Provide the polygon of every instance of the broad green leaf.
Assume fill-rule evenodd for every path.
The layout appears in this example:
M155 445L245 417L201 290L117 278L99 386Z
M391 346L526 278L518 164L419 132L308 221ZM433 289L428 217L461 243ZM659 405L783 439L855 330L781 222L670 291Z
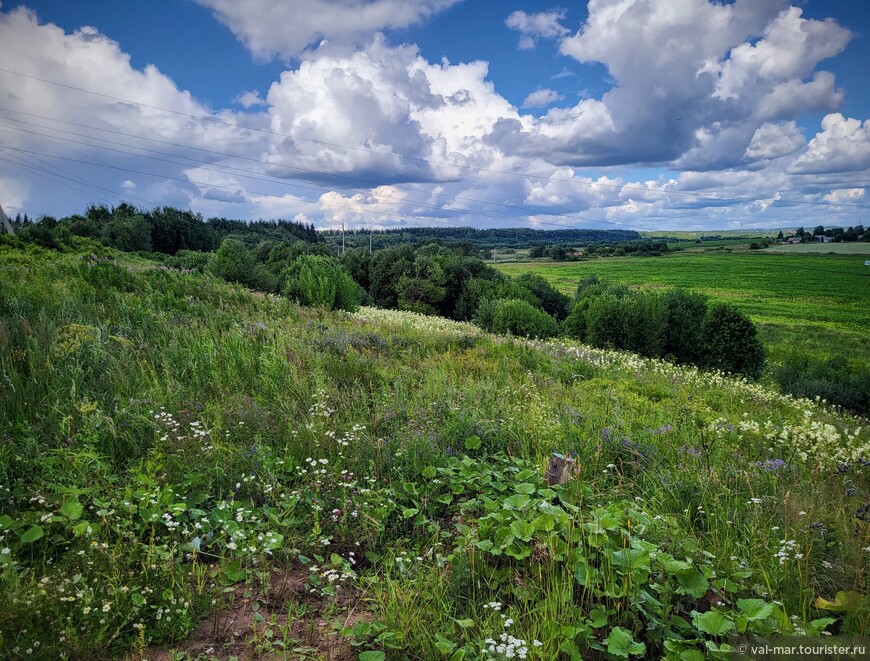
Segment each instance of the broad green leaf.
M514 540L514 536L510 528L506 526L503 526L496 530L493 536L493 540L494 544L502 548L504 548L510 544Z
M83 511L83 505L79 503L77 499L73 498L68 498L64 500L59 512L64 516L71 521L79 519Z
M73 533L75 537L81 537L86 536L91 534L93 530L89 522L83 521L73 527Z
M687 569L681 570L676 572L676 576L679 583L687 593L694 597L699 598L704 596L708 589L708 580L701 572L696 569L690 567Z
M525 494L515 494L505 499L504 504L505 508L520 511L527 509L531 501L530 497Z
M436 469L432 466L428 466L423 469L422 474L423 478L431 479L435 477L437 473Z
M752 621L765 619L769 617L773 614L773 604L768 603L761 599L739 599L737 602L738 607L748 621Z
M720 612L715 610L711 610L704 613L693 612L693 618L695 626L704 633L715 636L719 636L735 628L734 623Z
M555 517L550 514L542 514L535 518L532 522L536 530L548 532L553 530L555 526Z
M44 533L43 529L39 526L33 526L21 535L20 540L23 543L32 543L43 537Z
M617 626L611 632L607 639L607 652L615 657L628 659L629 655L636 656L640 656L644 654L646 650L645 644L634 641L632 634L626 629Z
M594 628L600 628L606 626L608 622L607 614L601 609L595 608L589 614L589 619L590 625Z
M384 652L378 651L366 651L359 654L359 661L384 661L386 657Z
M465 440L464 444L465 450L475 450L481 447L482 440L477 436L471 436Z
M531 548L525 544L520 544L515 540L505 548L505 554L518 560L521 560L527 557L531 554Z
M246 578L246 572L242 567L240 559L236 559L227 565L220 574L220 581L222 585L227 586L240 582Z
M461 628L466 629L470 628L474 626L475 622L474 620L469 618L465 619L454 619L454 620Z
M525 482L515 485L514 490L516 493L525 494L531 494L535 492L536 488L534 484Z
M410 518L418 514L419 513L419 509L413 508L408 508L404 510L402 514L404 518Z
M447 638L441 635L436 633L435 638L435 645L438 650L441 654L446 656L452 653L455 648L456 648L456 644Z
M527 521L518 519L513 521L510 525L510 529L514 536L517 538L527 542L531 540L535 532L535 528L533 524Z

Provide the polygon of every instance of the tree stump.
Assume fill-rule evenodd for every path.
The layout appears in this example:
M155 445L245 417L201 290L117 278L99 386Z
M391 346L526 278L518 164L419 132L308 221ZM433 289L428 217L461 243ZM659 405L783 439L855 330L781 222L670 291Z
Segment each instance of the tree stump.
M575 460L559 454L553 453L551 457L545 476L547 482L549 486L565 484L571 479L577 465Z

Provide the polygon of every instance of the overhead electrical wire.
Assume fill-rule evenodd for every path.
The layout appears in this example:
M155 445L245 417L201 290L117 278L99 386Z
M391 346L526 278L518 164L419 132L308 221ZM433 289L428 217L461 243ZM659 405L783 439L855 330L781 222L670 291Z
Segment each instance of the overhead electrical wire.
M260 164L269 167L313 173L322 178L336 178L359 182L376 187L383 185L377 182L347 175L334 174L299 166L272 163L265 160L176 143L168 141L85 125L0 107L0 111L12 112L98 131L103 131L138 140L145 140L183 149L190 149L228 158L235 158ZM447 193L422 190L394 184L388 184L394 189L446 198L456 201L487 205L534 214L549 214L588 222L621 225L617 222L581 216L575 213L555 213L546 209L533 209L529 207L476 199ZM9 121L75 136L186 160L191 162L240 172L247 176L265 174L255 171L155 150L139 146L34 123L8 117L3 118ZM451 211L500 219L519 220L523 219L497 215L471 209L454 210L424 202L391 196L386 192L380 195L416 206L444 211ZM113 149L12 126L4 126L27 133L111 151L120 151ZM273 183L297 182L295 186L317 190L330 191L328 187L297 183L301 177L282 177L266 174ZM566 228L564 224L537 220L532 222ZM150 157L129 152L121 152L146 158Z
M197 120L219 124L238 129L281 137L296 141L313 143L347 151L356 151L380 156L399 157L405 160L443 166L552 182L562 182L577 185L617 188L623 191L636 191L640 193L660 193L668 195L690 195L697 199L707 199L721 203L736 202L756 202L758 198L728 197L691 191L686 191L600 182L586 181L575 178L565 178L524 173L442 161L345 145L287 134L259 127L245 126L209 115L196 114L130 100L72 85L35 76L6 68L0 67L1 72L116 101L186 117ZM868 205L849 203L778 199L779 202L794 204L807 204L831 207L853 206L863 208ZM621 223L599 219L584 218L571 214L557 214L563 217L574 217L592 222L614 225L621 225ZM142 137L80 124L84 128L117 133L138 139ZM566 229L565 224L526 219L533 224L549 224ZM321 176L345 178L366 181L361 179L308 170ZM513 205L503 205L499 203L474 200L479 203L498 205L507 207L513 210L526 210ZM269 163L272 168L276 166L306 171L306 169ZM42 116L32 115L44 119L72 124L74 123ZM178 147L196 149L200 148L168 143ZM235 155L224 154L230 158L252 158ZM0 108L7 111L23 114L31 114L9 109ZM51 130L60 130L49 127L42 127ZM101 139L91 136L80 136L96 139ZM365 183L380 185L369 181ZM463 199L458 196L453 196L457 199ZM462 210L465 214L470 211Z

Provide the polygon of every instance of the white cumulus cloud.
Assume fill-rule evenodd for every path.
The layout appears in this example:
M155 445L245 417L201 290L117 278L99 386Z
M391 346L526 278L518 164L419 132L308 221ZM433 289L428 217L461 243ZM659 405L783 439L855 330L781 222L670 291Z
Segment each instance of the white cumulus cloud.
M522 108L532 108L545 107L559 101L564 97L554 90L546 88L542 88L530 93L525 99L522 104Z
M842 52L852 34L834 21L807 19L785 0L737 0L731 4L704 0L589 0L587 19L576 33L561 37L560 51L582 63L603 63L615 84L598 99L584 99L571 109L554 109L528 130L503 121L491 139L509 152L550 158L561 164L579 166L642 163L668 163L680 169L720 169L741 165L757 130L766 123L788 123L809 112L832 111L843 101L833 74L816 69L821 62Z
M570 31L560 23L565 18L566 12L560 8L549 11L530 14L520 10L515 11L509 15L504 24L513 30L520 32L519 48L524 51L534 48L538 39L545 38L556 38L566 36Z
M322 40L334 40L355 44L367 42L374 32L392 28L404 28L419 22L455 4L462 0L245 0L195 0L211 10L257 58L266 59L278 56L288 58L299 54Z
M809 143L806 152L794 164L792 170L797 173L808 173L819 174L855 171L870 168L870 119L863 122L859 119L847 118L838 112L824 117L822 121L822 131L816 134Z

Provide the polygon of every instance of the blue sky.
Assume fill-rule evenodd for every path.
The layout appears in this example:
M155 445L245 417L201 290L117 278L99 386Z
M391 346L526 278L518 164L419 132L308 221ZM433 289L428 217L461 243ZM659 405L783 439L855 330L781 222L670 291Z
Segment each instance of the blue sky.
M864 62L870 61L870 9L864 2L760 0L599 0L558 3L512 0L170 0L159 2L33 1L0 3L0 77L0 201L8 211L67 216L94 202L186 206L206 216L297 219L320 227L430 225L711 229L866 224L870 173L870 98Z

